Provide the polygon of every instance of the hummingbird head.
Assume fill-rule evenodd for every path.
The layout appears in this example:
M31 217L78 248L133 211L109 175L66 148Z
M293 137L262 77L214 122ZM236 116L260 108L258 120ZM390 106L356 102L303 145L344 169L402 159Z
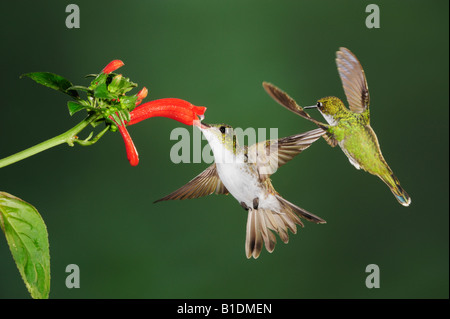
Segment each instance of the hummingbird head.
M345 109L345 105L344 104L339 98L335 97L326 97L321 99L313 106L304 107L304 109L316 108L323 114L331 116L335 116L341 112Z
M224 147L229 150L234 152L236 145L236 135L232 127L226 124L212 124L200 123L198 126L203 133L211 147L214 153L218 149L216 148L220 148Z
M345 114L347 110L344 104L339 98L335 97L326 97L319 100L316 105L312 106L304 107L306 109L317 108L329 124L333 126L336 125L340 118Z

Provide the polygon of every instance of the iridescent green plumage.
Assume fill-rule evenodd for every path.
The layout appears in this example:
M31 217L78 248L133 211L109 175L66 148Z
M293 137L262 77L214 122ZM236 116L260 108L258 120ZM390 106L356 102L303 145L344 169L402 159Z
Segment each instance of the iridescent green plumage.
M339 73L349 105L349 110L338 97L326 97L319 100L315 106L302 108L284 92L272 84L264 82L263 85L270 96L283 106L314 123L328 132L324 137L331 147L339 145L350 161L358 169L362 169L380 178L389 187L399 203L405 206L409 206L411 202L410 197L403 189L382 155L377 137L370 125L370 112L369 108L370 98L365 74L357 58L347 48L340 48L336 60ZM312 118L303 109L317 108L329 124L322 123Z

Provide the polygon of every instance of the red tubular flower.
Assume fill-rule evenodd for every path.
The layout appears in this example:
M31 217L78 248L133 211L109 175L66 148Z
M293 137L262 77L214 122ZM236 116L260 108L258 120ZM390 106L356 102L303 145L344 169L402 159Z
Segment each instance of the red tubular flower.
M107 74L108 74L116 70L124 65L124 63L120 60L113 60L106 66L105 67L102 71L102 73Z
M129 160L131 166L137 166L139 162L139 160L138 153L131 137L128 131L125 126L120 124L116 122L112 116L108 117L114 121L114 122L118 128L121 135L124 141L128 160Z
M178 121L187 125L193 125L193 123L199 116L202 120L207 107L196 106L184 100L175 98L166 98L148 102L140 105L130 112L130 120L126 125L133 125L145 119L153 117L167 117Z
M198 118L203 119L207 107L196 106L182 99L172 98L161 99L141 104L148 94L147 88L143 87L136 95L134 109L129 113L130 117L130 121L126 122L116 113L117 116L110 115L109 117L117 127L124 141L128 160L132 166L138 165L139 161L138 153L129 133L126 126L135 124L145 119L153 117L167 117L175 120L187 125L198 125ZM124 92L127 92L129 88L135 86L132 82L126 83L128 86L123 87L123 79L121 75L116 75L107 88L110 93L114 93L121 92L118 97L111 98L108 102L120 102L120 106L114 106L124 108L124 112L128 112L130 108L130 97L126 97ZM102 69L103 79L105 74L110 74L125 64L120 60L113 60Z
M114 121L120 132L124 141L128 160L132 166L138 165L139 161L138 154L134 144L125 125L132 125L151 117L165 117L173 119L187 125L193 125L199 116L202 120L207 107L196 106L184 100L175 98L166 98L148 102L138 106L132 111L130 113L130 121L127 123L117 123L111 115L110 119ZM147 89L143 88L138 94L138 100L140 96L145 97Z
M137 166L139 162L139 160L138 153L131 137L125 126L118 126L118 128L124 140L126 149L127 157L129 161L131 166Z

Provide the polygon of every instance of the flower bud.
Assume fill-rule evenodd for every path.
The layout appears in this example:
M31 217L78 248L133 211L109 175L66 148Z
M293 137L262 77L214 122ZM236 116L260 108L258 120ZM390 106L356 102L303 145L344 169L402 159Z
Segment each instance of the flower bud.
M116 70L124 65L124 63L120 60L113 60L106 66L105 67L102 71L102 73L107 74L108 74Z
M143 87L137 94L136 106L140 104L141 103L143 99L145 99L148 93L148 89L145 87Z

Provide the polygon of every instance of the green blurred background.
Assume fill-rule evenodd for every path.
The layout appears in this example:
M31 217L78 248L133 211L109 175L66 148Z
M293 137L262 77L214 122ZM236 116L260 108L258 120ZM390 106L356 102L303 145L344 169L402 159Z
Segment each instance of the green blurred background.
M274 186L285 198L328 220L326 225L307 224L285 245L279 240L273 255L264 251L258 260L247 260L244 251L246 214L233 198L224 196L151 204L155 200L178 188L206 168L208 164L175 164L170 161L171 131L182 124L165 118L153 118L129 129L140 154L140 165L130 168L120 134L107 134L95 147L57 147L0 170L0 188L35 205L48 226L52 269L51 298L449 298L449 188L448 93L449 21L447 1L377 1L381 14L381 29L367 29L365 7L374 1L204 1L77 1L81 11L81 29L67 29L65 25L67 1L2 2L2 74L1 78L0 157L7 156L68 130L83 118L83 113L70 117L66 108L67 96L18 77L26 72L45 71L61 74L76 84L87 84L86 74L98 72L113 58L126 62L120 72L150 90L148 100L174 96L207 107L206 122L224 122L236 127L278 128L280 137L311 130L315 126L279 106L265 92L260 83L268 80L286 91L302 105L310 105L323 96L334 95L345 99L334 61L336 50L343 45L354 52L366 70L371 96L371 119L386 159L413 200L409 208L401 207L380 179L353 168L339 148L331 149L322 139L272 176ZM0 298L30 298L2 235L0 238ZM381 289L366 289L366 265L374 263L381 268ZM67 264L77 264L81 271L81 289L69 289L65 285Z

